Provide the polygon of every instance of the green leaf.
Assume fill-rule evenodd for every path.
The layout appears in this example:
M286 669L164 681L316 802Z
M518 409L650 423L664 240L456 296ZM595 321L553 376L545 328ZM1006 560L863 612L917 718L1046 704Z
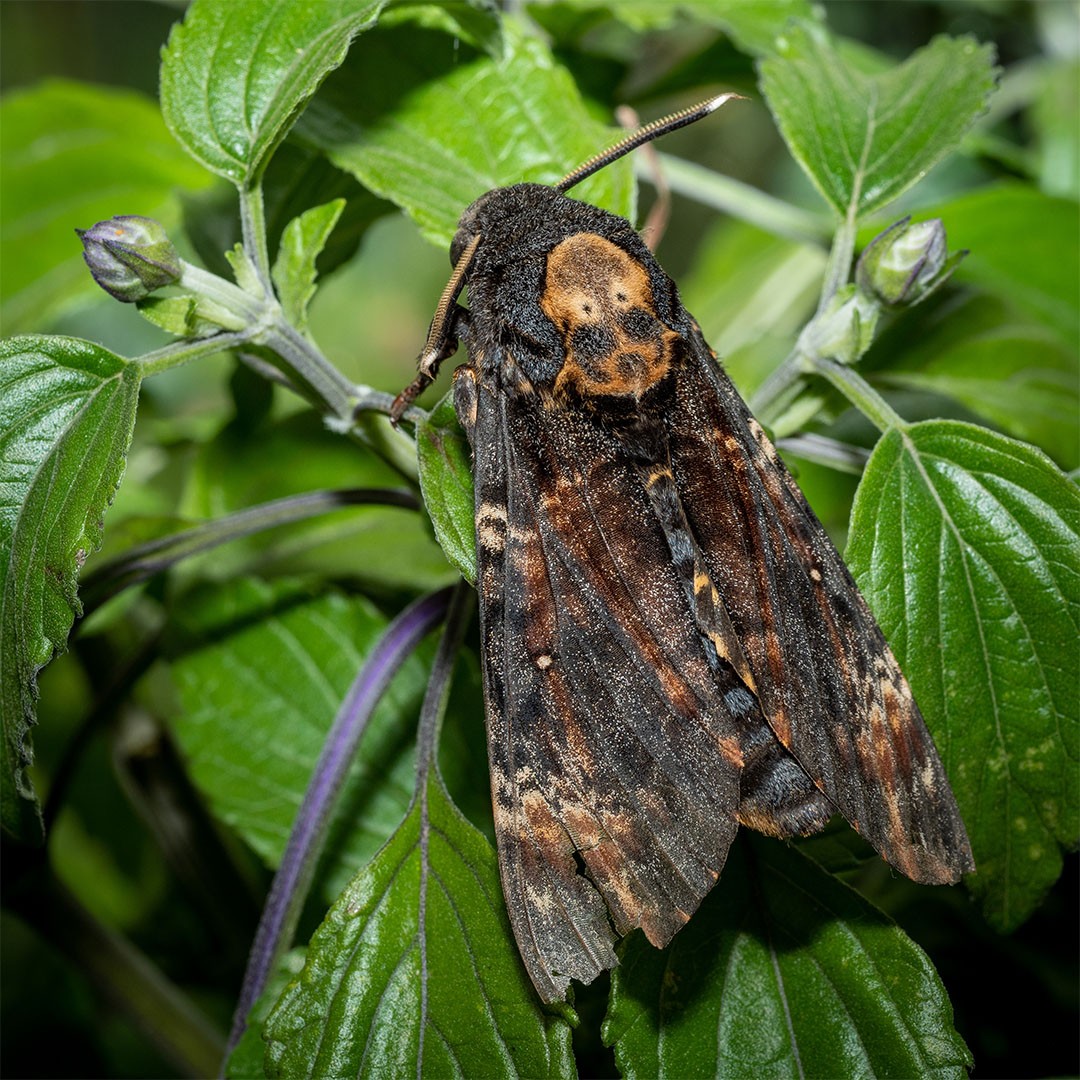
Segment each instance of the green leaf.
M227 1080L249 1080L264 1076L265 1045L261 1035L263 1024L277 999L290 981L301 973L304 964L305 950L294 949L287 953L281 964L271 975L266 988L250 1011L247 1026L240 1040L225 1063L224 1076Z
M176 188L203 189L211 179L185 156L169 135L154 101L134 92L55 81L6 95L0 106L0 257L4 270L0 287L0 319L7 334L40 328L66 308L103 294L89 275L75 231L120 213L153 216L171 230L179 223L179 207L173 193Z
M988 328L983 332L959 344L955 350L938 352L922 371L888 373L886 380L891 384L943 394L953 398L1008 433L1037 444L1068 470L1080 464L1080 397L1074 356L1061 348L1055 337L1036 327L1022 326L1009 328Z
M775 54L777 50L777 39L793 19L823 21L820 10L807 0L739 0L733 3L718 5L711 0L681 0L679 6L691 17L707 25L718 25L732 40L740 50L758 56Z
M473 53L442 33L407 26L382 29L359 40L340 71L330 78L305 116L300 133L371 190L397 204L417 222L424 235L445 247L451 242L461 211L488 189L522 181L551 183L616 140L612 132L591 117L572 79L540 41L508 35L504 54L499 60ZM624 161L605 169L575 189L575 196L629 217L633 213L634 188L630 165Z
M256 177L305 104L328 73L342 62L353 36L374 24L386 0L322 0L316 5L295 4L289 0L265 0L259 3L236 3L232 0L196 0L187 10L183 22L175 26L163 54L160 89L162 112L171 131L194 158L213 172L243 187Z
M320 275L325 275L353 257L366 229L379 217L394 211L393 206L368 192L319 153L286 140L274 153L261 180L268 250L274 252L279 249L283 233L288 224L308 209L341 198L346 199L346 207L318 261ZM241 224L237 211L236 191L220 182L208 196L184 200L184 229L206 269L225 277L229 276L230 268L223 254L241 241Z
M149 296L137 302L136 307L140 314L150 323L169 333L180 337L191 338L207 336L220 332L221 326L201 318L198 301L191 295L182 296Z
M181 617L185 637L170 668L181 706L173 724L176 737L190 764L192 777L219 819L231 825L272 867L277 865L327 733L350 684L387 622L368 601L332 592L311 598L297 583L281 582L272 586L250 579L207 588L185 598ZM407 662L376 710L338 804L323 863L326 896L335 896L349 876L378 850L406 813L413 787L414 727L425 683L424 667L416 656Z
M951 1005L931 962L905 934L859 896L788 846L743 833L732 849L719 884L666 951L655 950L639 934L628 940L613 976L609 1011L602 1030L625 1077L702 1076L763 1078L833 1076L964 1077L972 1059L954 1029Z
M1037 335L979 342L961 356L943 357L933 370L892 377L889 381L912 388L932 391L950 396L1004 430L1024 440L1037 443L1065 468L1074 469L1080 462L1077 437L1080 402L1075 374L1056 364L1032 368L1031 362L1044 348L1051 359L1060 359L1060 353Z
M1037 321L999 294L964 288L903 314L875 344L866 360L874 369L874 381L951 396L1010 435L1038 444L1066 471L1080 464L1080 395L1077 348L1067 348L1052 329Z
M69 338L25 337L0 342L0 682L3 739L0 743L0 809L3 827L25 841L41 837L37 801L26 771L32 757L28 732L35 719L37 671L64 647L74 618L81 611L77 595L77 574L88 555L100 545L104 515L120 482L134 424L139 385L138 367L97 345Z
M867 467L853 507L847 561L906 672L930 726L968 828L978 872L966 879L993 925L1009 930L1025 919L1061 873L1061 846L1075 846L1080 821L1078 787L1080 677L1076 645L1080 623L1080 497L1075 486L1038 450L976 426L953 421L931 421L888 432L878 444Z
M437 539L445 555L469 582L475 584L477 571L475 544L475 524L474 489L471 468L471 453L468 441L457 420L450 392L438 404L417 426L416 434L420 481L425 506L431 518Z
M502 10L495 0L399 0L386 10L380 24L389 26L407 23L422 28L439 30L444 34L496 56L501 54L503 46Z
M1009 183L985 187L934 209L945 225L952 245L966 247L972 252L959 268L957 281L972 283L992 292L1056 332L1065 346L1075 355L1080 341L1080 247L1074 243L1062 243L1062 238L1080 236L1080 209L1075 202L1042 194L1026 186Z
M766 55L775 52L775 40L792 18L809 19L819 18L818 12L808 0L739 0L718 5L714 0L608 0L563 0L561 7L583 11L604 10L634 31L642 32L666 29L683 20L692 20L699 25L716 26L725 32L740 49L753 55Z
M997 82L993 48L970 39L939 37L898 66L881 73L867 74L834 48L824 31L804 23L791 26L784 34L777 56L760 62L761 87L790 151L837 214L854 220L892 201L959 145L961 138L985 109Z
M304 972L284 993L265 1028L270 1076L574 1076L569 1025L541 1009L516 951L505 912L495 852L451 802L434 771L403 823L384 849L344 890L311 940Z
M345 199L337 199L332 202L311 208L289 223L283 234L280 247L271 273L286 317L295 326L302 328L306 326L308 304L315 292L316 262L345 207Z

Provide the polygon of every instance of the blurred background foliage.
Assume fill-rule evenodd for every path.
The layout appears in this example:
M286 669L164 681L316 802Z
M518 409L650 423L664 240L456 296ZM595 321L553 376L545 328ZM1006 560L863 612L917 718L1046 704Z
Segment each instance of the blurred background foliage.
M151 717L170 690L150 679L107 739L93 734L78 761L50 846L55 871L95 916L133 940L224 1026L231 1009L267 873L251 855L199 818L214 871L234 877L229 911L182 890L153 833L133 817L131 792L151 788L154 769L184 775ZM827 23L838 33L900 61L940 32L994 42L1006 75L992 114L973 137L980 153L955 157L889 211L889 220L990 180L1013 177L1074 202L1078 195L1077 110L1080 19L1072 1L824 2ZM144 515L198 517L276 494L277 467L303 453L307 467L290 481L303 487L381 482L381 476L359 476L347 448L323 434L301 404L221 357L168 372L146 383L126 481L110 516L107 552L135 540L124 524ZM956 1024L974 1053L978 1077L1069 1075L1077 1071L1077 859L1071 855L1064 875L1034 918L1008 938L993 934L961 897L910 889L910 901L891 912L931 954L956 1007ZM677 195L659 256L742 387L753 386L784 353L815 302L821 263L812 252L773 258L766 238ZM311 329L326 355L350 377L395 393L407 382L447 271L447 259L403 216L373 200L358 218L354 242L343 245L312 306ZM150 1044L17 915L2 916L2 1074L9 1076L155 1076L172 1074ZM686 90L717 80L753 88L752 60L717 32L678 20L668 29L638 32L604 12L555 3L523 6L550 37L556 53L604 117L613 103L628 102L651 117L684 103ZM159 50L184 6L147 0L5 0L0 6L0 85L7 96L54 77L157 95ZM714 168L817 214L820 203L758 102L733 114L721 140L703 124L665 139L663 152ZM118 648L85 631L72 653L52 664L41 680L43 722L35 733L39 771L55 781L97 682L111 678ZM70 301L4 333L27 329L93 338L122 354L135 355L164 343L166 337L89 285L72 231ZM402 575L362 544L370 525L333 535L326 546L298 544L304 558L345 576L370 572L387 601L447 579L448 570L420 527ZM842 539L855 480L805 463L799 480L835 536ZM866 358L869 370L889 348L889 335L936 334L956 316L992 322L993 312L967 313L955 296L919 308L917 324L901 319ZM734 282L756 260L783 275L780 303L711 288L714 281ZM912 379L895 381L903 415L970 415ZM1046 346L1066 409L1076 401L1075 340ZM970 232L950 235L953 246L991 245L997 227L993 209L969 216ZM252 448L242 437L269 414L277 420L275 443ZM214 200L223 190L192 165L189 199ZM1066 470L1077 468L1080 450L1066 435L1046 447ZM852 442L872 440L870 428L848 413L833 430ZM156 629L114 619L109 628L133 646ZM9 236L2 253L4 276L17 274L18 248ZM602 1073L611 1060L586 1045L581 1063ZM1077 236L1057 236L1048 222L1049 242L1076 245ZM584 1013L603 1004L596 995L580 1000Z

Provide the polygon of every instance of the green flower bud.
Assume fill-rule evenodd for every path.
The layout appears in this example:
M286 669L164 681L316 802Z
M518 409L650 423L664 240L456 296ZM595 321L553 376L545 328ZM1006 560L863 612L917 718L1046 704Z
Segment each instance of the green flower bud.
M128 303L135 302L164 286L176 283L181 275L181 261L163 226L153 219L136 215L122 215L98 223L88 230L75 230L83 243L85 260L96 283L116 299Z
M852 285L846 285L835 294L822 312L809 323L800 338L800 349L811 355L833 359L844 364L854 364L866 351L872 343L880 309L877 301Z
M905 218L878 235L863 252L856 266L856 280L860 289L889 306L912 305L924 299L950 277L957 264L968 252L961 251L946 259L947 250L945 230L940 220L936 219L912 224L910 218Z

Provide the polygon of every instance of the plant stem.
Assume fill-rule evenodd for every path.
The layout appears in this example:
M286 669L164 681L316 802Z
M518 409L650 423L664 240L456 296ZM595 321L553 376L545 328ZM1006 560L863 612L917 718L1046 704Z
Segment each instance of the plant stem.
M861 475L870 456L869 451L862 447L843 443L833 439L813 433L804 433L798 435L776 439L776 447L786 453L837 471L857 476Z
M335 421L341 423L351 421L358 393L366 394L372 392L367 386L357 387L326 359L315 345L279 316L258 340L283 360L287 369L286 373L298 383L300 390L311 391L305 394Z
M664 173L672 190L761 228L772 234L798 242L825 245L830 233L830 224L824 217L799 208L748 185L716 173L700 165L661 153L660 158ZM647 170L639 174L650 180Z
M798 345L764 381L752 397L751 410L766 419L792 402L805 386L805 375L808 368L814 365L815 358L806 354ZM817 311L820 316L831 299L848 280L856 235L854 215L850 212L839 225L834 236L825 270Z
M817 312L821 314L837 292L849 279L856 238L856 221L853 207L842 220L834 235L825 271Z
M872 422L883 433L892 428L902 430L906 428L906 422L862 376L850 366L838 363L832 359L814 358L812 367L841 392L848 401Z
M417 740L417 770L416 787L418 794L425 787L429 773L435 762L439 728L445 711L450 687L450 677L463 641L465 631L472 613L474 590L464 581L459 581L452 596L441 641L434 661L421 711Z
M174 367L178 367L195 359L227 350L245 343L247 335L241 332L224 332L213 336L192 341L186 340L174 342L159 349L143 355L135 360L143 377L154 375Z
M239 538L350 506L367 505L390 505L414 510L420 508L417 498L411 491L391 488L370 488L315 491L258 504L155 539L128 549L117 557L95 568L81 583L80 592L84 607L84 618L98 606L124 589L139 583L171 567L181 560Z
M244 250L257 270L267 296L273 295L266 235L264 198L260 179L239 188L240 214Z
M374 710L397 670L431 629L445 617L452 591L449 587L415 601L391 622L353 682L332 726L298 812L279 868L274 878L253 943L226 1050L226 1060L243 1035L249 1013L291 942L329 827L332 808L351 765L356 749Z
M243 330L224 332L199 340L175 342L136 360L144 377L156 374L203 356L242 346L265 346L284 362L285 378L293 389L307 398L329 416L333 426L346 430L351 429L354 410L360 401L368 404L393 400L368 387L354 385L329 362L312 342L284 320L276 301L261 302L220 278L192 268L196 273L190 276L185 269L185 278L211 278L213 286L199 285L201 294L218 296L249 323Z
M266 319L269 308L267 298L254 295L235 284L215 274L182 260L182 274L178 284L180 288L187 288L205 298L214 302L242 319L249 334Z
M796 347L766 378L753 394L749 403L752 412L766 422L770 420L772 414L778 414L794 400L805 386L805 364L803 354Z

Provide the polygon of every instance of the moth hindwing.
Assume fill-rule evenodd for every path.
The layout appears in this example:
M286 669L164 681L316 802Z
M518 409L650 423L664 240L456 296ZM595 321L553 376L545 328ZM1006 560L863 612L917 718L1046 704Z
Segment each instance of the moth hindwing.
M892 865L919 882L952 883L973 866L968 840L941 763L904 677L846 567L764 433L723 372L671 282L628 221L563 194L591 163L556 188L525 183L488 192L465 211L451 252L456 270L439 306L414 385L399 398L399 415L462 340L470 361L455 372L454 406L472 446L478 581L491 784L500 869L511 923L523 959L541 999L561 1000L572 977L587 982L616 963L615 941L639 926L654 945L663 947L686 922L717 880L739 823L778 837L811 834L840 811ZM456 303L467 283L468 311Z

